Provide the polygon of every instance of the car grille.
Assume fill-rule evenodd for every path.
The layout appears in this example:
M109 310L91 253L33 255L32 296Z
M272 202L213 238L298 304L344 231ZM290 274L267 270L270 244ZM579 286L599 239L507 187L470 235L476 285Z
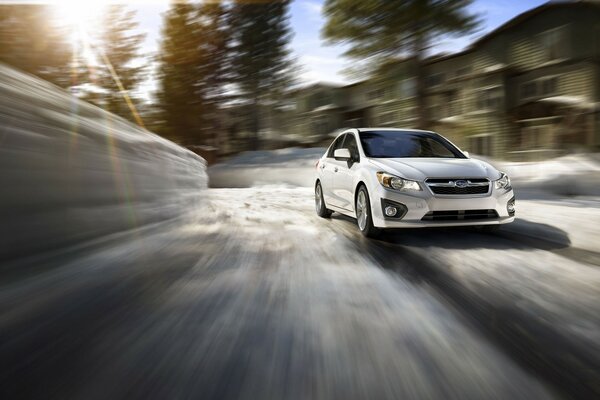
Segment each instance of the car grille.
M425 180L426 184L434 194L443 195L482 195L488 193L490 184L489 180L485 178L454 178L442 179L434 178Z
M492 209L482 209L480 210L460 210L438 211L432 211L428 213L424 216L422 218L423 221L444 221L467 220L475 220L494 219L499 217L496 211Z

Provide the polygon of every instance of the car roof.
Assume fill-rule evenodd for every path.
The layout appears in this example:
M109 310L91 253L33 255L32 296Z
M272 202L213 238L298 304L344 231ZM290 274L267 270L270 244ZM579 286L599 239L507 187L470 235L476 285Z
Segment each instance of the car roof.
M343 130L335 136L335 140L336 139L346 134L351 131L355 131L360 134L362 132L390 131L395 131L400 134L410 132L437 134L436 132L432 131L416 129L408 128L400 128L380 127L382 128L374 127L364 127L362 128L352 128Z
M389 131L410 132L432 133L434 133L433 131L427 130L416 129L408 128L399 128L381 127L383 128L375 127L365 127L363 128L356 128L358 132L380 131Z

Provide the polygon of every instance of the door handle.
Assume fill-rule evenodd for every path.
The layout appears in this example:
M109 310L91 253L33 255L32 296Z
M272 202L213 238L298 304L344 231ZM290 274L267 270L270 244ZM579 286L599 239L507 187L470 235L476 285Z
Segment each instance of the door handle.
M320 167L320 169L324 169L326 165L325 164L321 164Z
M338 172L338 168L336 167L334 167L334 172Z

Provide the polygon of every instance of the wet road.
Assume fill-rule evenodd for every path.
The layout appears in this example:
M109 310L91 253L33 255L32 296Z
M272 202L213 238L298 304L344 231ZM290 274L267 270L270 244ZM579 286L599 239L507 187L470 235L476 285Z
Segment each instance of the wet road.
M600 279L597 268L557 253L555 246L469 231L428 230L391 233L376 241L362 239L349 218L319 219L314 213L310 189L257 188L253 189L210 189L199 210L180 218L97 239L84 245L6 264L3 271L11 271L0 287L0 398L89 399L186 399L190 398L299 399L429 398L434 399L534 399L595 396L597 388L598 336L597 290Z

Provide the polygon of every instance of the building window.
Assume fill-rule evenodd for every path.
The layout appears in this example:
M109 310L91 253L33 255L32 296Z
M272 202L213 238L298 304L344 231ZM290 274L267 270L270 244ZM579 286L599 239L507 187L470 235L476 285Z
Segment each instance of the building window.
M399 86L400 96L402 98L407 98L414 97L416 94L416 82L415 78L409 78L400 82Z
M311 109L313 109L321 107L326 105L331 104L331 96L327 93L319 92L314 94L311 98Z
M539 79L534 81L523 83L520 88L520 97L523 99L529 99L540 96L555 96L558 92L558 76L552 76Z
M471 68L469 67L463 67L459 69L458 69L455 74L457 78L466 76L470 74L471 72Z
M520 97L523 99L528 99L537 96L537 84L536 80L531 82L527 82L522 84L520 88Z
M488 135L484 136L478 136L470 137L469 143L469 147L472 153L479 155L492 156L492 144L491 137Z
M552 135L552 127L549 125L542 125L538 126L531 126L522 128L521 149L526 150L535 150L553 148Z
M556 95L557 91L558 82L558 78L556 77L552 77L548 78L540 79L541 83L541 94L545 96L549 96Z
M546 61L558 60L565 57L565 44L564 40L565 36L565 27L560 27L553 29L549 30L540 34L540 40Z
M501 87L497 86L479 90L476 96L476 107L478 110L482 110L497 109L501 107L502 103L502 91Z
M382 99L385 95L385 90L383 89L376 89L369 91L367 94L367 99L370 100L377 100Z
M436 73L431 75L430 75L428 79L428 84L431 88L432 87L440 85L444 82L445 78L444 74L442 73Z
M429 119L432 120L438 120L440 117L440 107L437 105L433 105L429 107Z
M330 119L327 115L322 115L313 119L312 126L312 130L315 134L323 136L331 132Z

